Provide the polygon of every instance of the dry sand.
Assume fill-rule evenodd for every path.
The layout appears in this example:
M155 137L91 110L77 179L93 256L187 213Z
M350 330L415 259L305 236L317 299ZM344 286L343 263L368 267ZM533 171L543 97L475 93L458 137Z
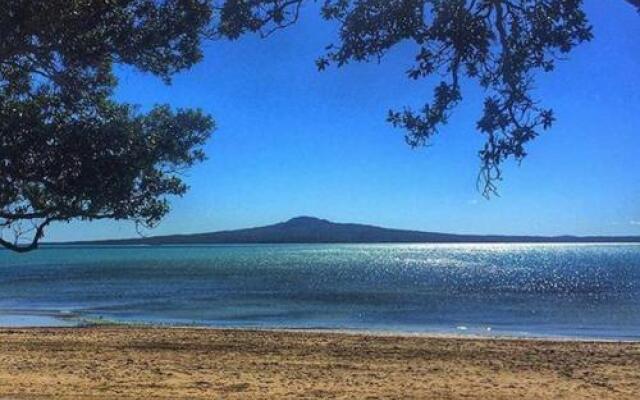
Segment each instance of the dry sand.
M100 328L61 329L0 329L0 399L161 399L255 399L272 398L413 399L640 399L640 344L459 339L455 338L397 337L298 332L276 332L229 330L143 328Z

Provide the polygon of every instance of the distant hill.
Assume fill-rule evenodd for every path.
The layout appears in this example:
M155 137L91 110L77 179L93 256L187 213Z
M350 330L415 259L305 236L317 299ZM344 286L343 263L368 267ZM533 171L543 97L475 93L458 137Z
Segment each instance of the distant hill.
M437 243L514 243L523 242L546 243L558 243L581 242L588 243L629 242L640 243L640 236L621 236L617 237L595 236L584 237L572 236L557 236L553 237L533 236L473 235L415 231L383 228L369 225L346 223L335 223L327 220L304 216L294 218L284 222L266 226L244 229L195 234L160 236L115 240L106 240L66 243L64 244L139 245L193 244L272 243Z

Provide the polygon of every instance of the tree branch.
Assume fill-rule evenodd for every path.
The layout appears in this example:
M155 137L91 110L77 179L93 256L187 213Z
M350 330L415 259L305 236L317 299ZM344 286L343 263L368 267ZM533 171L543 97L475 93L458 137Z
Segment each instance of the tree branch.
M33 250L37 248L39 244L39 240L44 236L44 229L48 224L54 220L53 218L46 218L36 229L36 231L32 240L29 244L25 245L21 245L16 242L14 243L5 240L0 237L0 245L6 248L15 252L21 253L25 253Z
M640 12L640 0L627 0L627 2L634 6L638 8Z

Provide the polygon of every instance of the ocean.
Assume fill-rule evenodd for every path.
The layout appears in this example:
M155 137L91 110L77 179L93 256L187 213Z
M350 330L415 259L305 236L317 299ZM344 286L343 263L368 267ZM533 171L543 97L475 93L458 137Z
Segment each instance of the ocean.
M480 336L540 337L627 340L640 340L640 245L613 244L316 244L264 245L159 246L49 246L24 255L0 250L0 326L68 326L109 323L233 328L342 330L416 334L454 334Z

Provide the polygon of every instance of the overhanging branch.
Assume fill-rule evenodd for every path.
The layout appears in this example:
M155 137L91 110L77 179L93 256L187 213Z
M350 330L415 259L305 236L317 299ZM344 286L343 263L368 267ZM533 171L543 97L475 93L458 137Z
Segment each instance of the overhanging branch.
M631 4L640 9L640 0L627 0L627 2Z
M33 250L37 248L39 244L39 240L44 236L44 229L48 224L54 220L53 218L47 218L41 223L37 226L36 231L32 240L29 244L21 245L17 243L13 243L0 238L0 245L6 248L15 252L21 253L25 253Z

